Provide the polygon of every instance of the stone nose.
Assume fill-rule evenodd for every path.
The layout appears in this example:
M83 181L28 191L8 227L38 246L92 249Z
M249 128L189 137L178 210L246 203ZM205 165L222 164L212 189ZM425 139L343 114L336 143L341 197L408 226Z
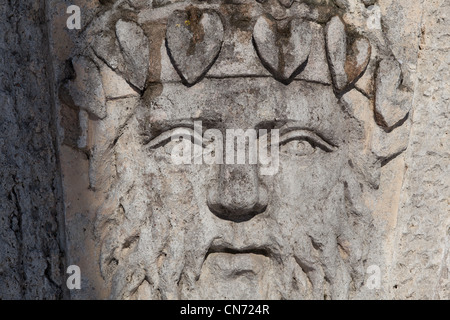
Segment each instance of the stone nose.
M265 211L268 201L268 196L266 188L259 182L257 171L257 165L249 164L222 164L220 170L220 175L218 183L210 188L208 192L208 205L211 211L220 218L236 222L248 221L256 215Z

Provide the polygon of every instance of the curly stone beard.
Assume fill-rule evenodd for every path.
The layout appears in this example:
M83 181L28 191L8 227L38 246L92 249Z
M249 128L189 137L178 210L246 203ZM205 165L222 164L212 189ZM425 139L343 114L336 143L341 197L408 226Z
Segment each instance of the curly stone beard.
M365 243L369 241L369 217L363 212L355 212L343 198L345 192L344 181L340 181L333 189L321 207L324 211L305 226L305 220L290 220L288 228L283 228L273 220L253 220L240 224L235 224L225 233L221 233L221 239L213 237L214 232L205 232L208 228L203 217L192 207L188 207L186 199L174 199L171 206L164 211L158 204L158 197L148 199L157 205L145 204L145 196L141 188L149 188L148 184L138 183L122 198L122 202L115 212L114 217L110 217L102 248L101 263L103 275L112 282L111 298L120 299L335 299L347 299L356 294L364 280L364 261L368 249ZM222 248L230 238L235 240L241 238L242 248L234 250ZM177 216L173 211L182 204L187 206L183 216ZM248 238L258 238L257 244L244 246ZM240 236L244 230L249 230L245 236Z

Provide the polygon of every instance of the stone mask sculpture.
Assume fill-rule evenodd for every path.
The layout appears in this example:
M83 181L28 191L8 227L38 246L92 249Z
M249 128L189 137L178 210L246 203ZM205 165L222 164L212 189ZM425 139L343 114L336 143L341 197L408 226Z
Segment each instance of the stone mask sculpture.
M400 65L382 39L382 32L347 23L344 9L330 1L314 2L200 1L167 3L153 0L153 9L143 0L111 2L85 30L87 45L80 45L67 65L66 77L59 91L64 139L61 154L66 163L78 163L78 174L65 174L67 217L71 251L81 253L76 241L89 243L88 262L75 261L91 272L91 285L106 288L109 298L128 299L202 299L206 298L263 299L342 299L363 297L365 271L377 254L377 245L373 240L372 208L367 205L367 195L378 188L380 168L406 149L408 117L411 96ZM195 121L201 121L204 128L224 132L228 129L279 129L279 170L273 175L260 175L258 164L207 164L174 165L170 154L178 142L163 138L178 128L193 130ZM75 238L79 225L88 225L89 240ZM204 137L200 145L213 143Z

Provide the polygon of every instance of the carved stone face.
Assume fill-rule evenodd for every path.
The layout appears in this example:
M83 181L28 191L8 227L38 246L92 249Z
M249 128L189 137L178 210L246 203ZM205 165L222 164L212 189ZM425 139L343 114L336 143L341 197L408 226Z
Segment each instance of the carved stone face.
M92 53L89 58L79 57L72 60L76 76L62 86L60 96L64 104L81 110L78 116L82 130L76 146L89 155L89 197L95 198L90 209L94 222L95 246L99 250L101 274L113 298L184 299L301 299L346 298L358 291L362 284L367 246L363 246L370 220L357 195L375 179L360 179L364 166L376 167L379 161L363 150L368 134L365 114L371 112L367 96L373 93L373 74L359 82L369 64L372 51L368 40L354 35L347 41L344 23L331 9L328 19L305 4L293 5L290 18L279 20L286 11L270 10L271 5L252 2L235 12L232 5L201 9L180 5L174 13L162 8L152 11L128 11L115 7L92 26ZM192 130L195 121L201 121L204 130L215 129L223 134L225 146L227 129L279 130L279 163L275 174L262 176L259 164L196 164L194 157L191 164L173 164L172 152L179 142L167 138L177 127ZM205 138L200 143L206 148L212 141ZM75 203L77 195L74 190L69 196Z
M286 86L271 78L258 79L209 79L189 89L180 84L165 84L158 97L142 102L149 116L139 114L143 131L149 141L176 127L187 127L192 119L201 119L206 127L221 129L280 128L280 163L278 173L271 176L260 175L256 164L174 165L171 159L171 147L178 142L170 140L151 149L144 145L133 153L135 171L129 175L140 179L134 187L142 197L144 216L153 218L153 224L140 225L140 236L136 251L148 264L147 245L160 243L159 264L166 282L167 297L198 298L311 298L312 282L323 281L325 274L332 271L322 265L320 251L337 246L335 236L340 221L344 215L342 170L347 162L346 133L346 116L329 86L298 81ZM129 166L129 158L117 163L119 168ZM327 259L341 259L334 249ZM137 133L125 133L121 138L124 142ZM325 149L324 145L337 146L331 151ZM162 235L163 239L153 239L154 234ZM214 93L219 86L224 89ZM317 294L332 294L328 291ZM332 266L340 265L337 260ZM152 127L158 128L153 134Z

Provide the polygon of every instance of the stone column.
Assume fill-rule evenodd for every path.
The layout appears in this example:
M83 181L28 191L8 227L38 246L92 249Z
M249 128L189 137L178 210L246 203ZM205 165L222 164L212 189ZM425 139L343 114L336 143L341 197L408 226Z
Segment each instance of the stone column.
M0 98L0 299L64 299L64 225L61 202L61 190L52 94L51 73L51 65L48 53L47 28L44 1L20 0L22 1L1 1L0 10Z

